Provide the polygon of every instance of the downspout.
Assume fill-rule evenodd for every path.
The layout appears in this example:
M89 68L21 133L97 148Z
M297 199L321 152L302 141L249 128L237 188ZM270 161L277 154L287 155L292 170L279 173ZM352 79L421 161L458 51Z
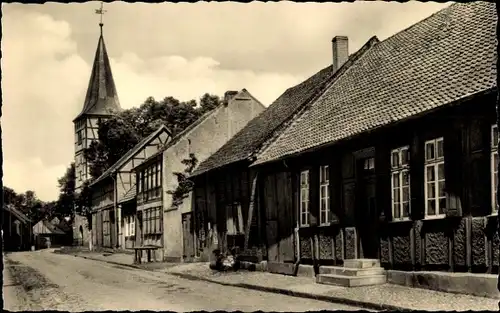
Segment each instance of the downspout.
M116 181L115 174L116 176L116 171L111 173L111 177L113 181L113 200L114 212L116 228L115 230L116 232L116 247L114 248L119 248L119 224L117 210L117 194Z

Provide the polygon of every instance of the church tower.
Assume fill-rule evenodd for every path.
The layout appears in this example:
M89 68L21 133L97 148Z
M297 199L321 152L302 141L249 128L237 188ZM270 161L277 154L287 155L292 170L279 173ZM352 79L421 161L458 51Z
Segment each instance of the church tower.
M77 193L81 191L82 184L90 178L88 162L84 159L84 150L89 147L92 141L98 140L98 123L102 120L109 118L116 112L121 110L106 48L103 36L103 30L102 15L104 12L101 4L101 9L96 10L96 13L101 14L100 35L98 42L89 83L82 111L73 121L75 134L75 173L76 177L75 190Z

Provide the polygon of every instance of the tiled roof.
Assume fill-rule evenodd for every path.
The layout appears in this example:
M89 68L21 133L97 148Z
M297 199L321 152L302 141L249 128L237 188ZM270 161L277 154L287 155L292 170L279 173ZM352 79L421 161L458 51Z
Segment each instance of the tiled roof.
M84 115L110 115L114 111L120 111L121 109L113 77L109 60L102 33L99 38L90 79L83 108L80 114L75 119L75 120Z
M354 64L306 111L298 118L266 149L258 156L254 165L272 161L322 145L327 144L410 117L496 87L496 30L497 16L494 3L480 2L456 3L377 44L365 54Z
M126 153L116 162L109 168L99 177L89 185L94 185L101 181L107 177L116 170L117 170L122 166L132 157L141 150L145 146L163 131L170 133L165 125L161 125L158 129L140 141L139 143Z
M134 181L132 184L132 187L127 191L123 197L119 202L122 203L132 200L136 197L137 192L136 188L136 184Z
M265 110L252 120L223 146L198 166L191 176L196 176L208 171L250 158L269 140L280 127L316 96L332 81L341 75L351 64L353 60L358 58L363 52L377 41L376 37L373 37L356 53L350 56L348 61L334 74L331 64L296 86L289 88Z

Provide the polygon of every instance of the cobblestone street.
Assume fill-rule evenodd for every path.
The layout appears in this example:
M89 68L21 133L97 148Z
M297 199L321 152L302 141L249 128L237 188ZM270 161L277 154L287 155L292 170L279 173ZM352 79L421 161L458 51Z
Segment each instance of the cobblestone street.
M144 271L66 255L56 254L46 251L12 253L4 257L4 308L12 311L25 310L65 310L69 311L104 310L155 310L188 311L198 310L255 311L259 310L270 311L344 310L356 310L360 308L314 300L295 298L290 296L247 290L240 288L222 286L205 282L187 280L165 273Z

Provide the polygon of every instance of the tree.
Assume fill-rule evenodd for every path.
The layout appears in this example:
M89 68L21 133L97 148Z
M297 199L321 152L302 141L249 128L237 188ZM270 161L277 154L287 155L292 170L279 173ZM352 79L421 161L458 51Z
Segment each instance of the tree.
M195 121L203 114L217 107L222 103L221 99L217 96L206 93L200 99L199 104L194 100L182 102L172 97L167 97L160 101L156 100L152 97L147 98L142 105L136 108L125 110L110 118L100 123L98 133L99 137L99 141L94 142L84 151L84 155L89 164L89 172L93 180L96 179L108 168L112 165L141 140L156 130L160 125L164 125L171 131L173 136L179 133Z
M182 160L182 164L186 165L186 169L182 172L176 172L172 173L177 177L178 184L175 190L168 190L167 193L172 195L172 207L177 207L182 204L183 201L193 189L194 183L188 178L191 173L196 166L198 161L194 154L192 152L187 159Z
M56 214L61 217L71 217L73 216L75 197L75 183L76 179L75 168L75 164L71 163L66 172L63 176L58 179L58 185L60 192L59 196L54 208Z

